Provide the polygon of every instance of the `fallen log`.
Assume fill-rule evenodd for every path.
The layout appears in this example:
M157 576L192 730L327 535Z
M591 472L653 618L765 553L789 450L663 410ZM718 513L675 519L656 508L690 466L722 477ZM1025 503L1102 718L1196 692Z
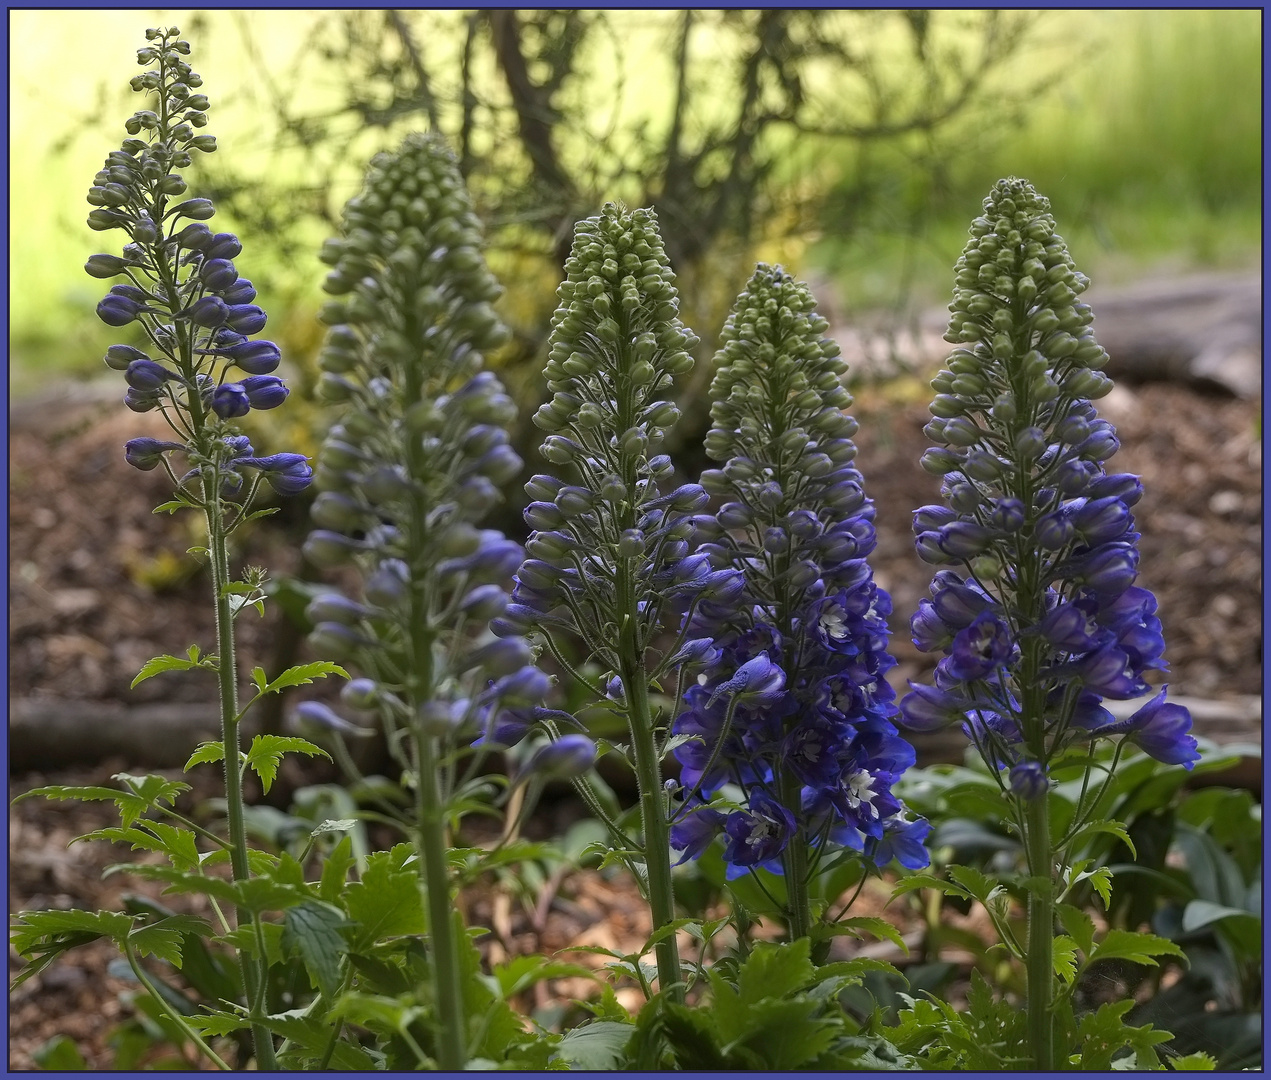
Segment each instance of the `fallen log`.
M1146 279L1129 286L1093 285L1081 299L1093 307L1095 337L1110 355L1105 371L1111 378L1128 382L1172 381L1251 400L1260 397L1262 382L1262 286L1260 272L1246 273L1207 273L1179 277ZM943 363L953 346L942 338L948 323L948 308L930 308L903 325L864 318L852 324L835 319L827 335L839 342L853 376L881 380L904 372L927 373ZM836 307L832 301L826 306L832 314Z

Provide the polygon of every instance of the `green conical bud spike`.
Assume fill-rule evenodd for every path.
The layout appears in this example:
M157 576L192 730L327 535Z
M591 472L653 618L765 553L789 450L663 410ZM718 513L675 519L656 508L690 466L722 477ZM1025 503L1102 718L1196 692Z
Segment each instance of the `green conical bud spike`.
M607 203L601 214L578 223L551 325L549 356L561 366L553 371L553 390L565 390L578 403L571 408L563 407L559 392L551 413L560 424L601 457L607 454L598 433L610 417L624 417L630 423L654 403L673 377L688 370L697 339L678 319L678 297L654 213L646 209L629 210ZM631 448L640 441L633 435L626 445Z
M779 470L808 444L808 438L786 440L787 432L804 431L822 434L839 425L840 409L852 400L841 385L848 368L835 344L821 337L828 324L815 311L815 300L809 288L778 267L760 264L738 298L722 332L711 391L713 427L706 445L709 454L720 461L739 456Z

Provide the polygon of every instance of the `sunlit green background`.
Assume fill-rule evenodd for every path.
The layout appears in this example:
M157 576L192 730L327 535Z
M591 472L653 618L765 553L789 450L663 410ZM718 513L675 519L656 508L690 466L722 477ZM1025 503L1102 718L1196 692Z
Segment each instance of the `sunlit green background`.
M1006 133L984 154L957 163L945 180L954 190L947 213L926 223L918 236L904 235L907 189L904 154L874 146L867 164L848 148L830 164L846 176L868 164L896 198L840 234L826 231L779 253L834 282L855 308L892 305L901 290L911 303L941 303L970 218L995 177L1011 173L1027 177L1050 198L1078 264L1097 280L1124 281L1149 271L1252 265L1259 259L1261 230L1261 11L1047 11L1039 22L1042 44L1023 63L1058 60L1070 70L1031 106L1024 126ZM110 333L92 317L103 286L81 272L88 254L113 248L118 234L94 234L86 227L84 193L108 151L118 146L129 107L122 97L145 26L177 24L194 40L194 64L213 103L211 128L223 152L278 168L263 152L262 117L243 92L248 70L241 34L282 71L317 13L300 11L234 12L145 9L132 11L11 11L11 388L20 392L36 388L52 372L97 374ZM630 108L657 113L668 83L657 75L659 55L641 56L664 40L648 27L673 13L617 12L614 19L630 19L625 70ZM116 118L104 125L87 123L104 102L120 102ZM314 297L323 272L315 258L311 270ZM205 43L194 34L200 19L209 30Z

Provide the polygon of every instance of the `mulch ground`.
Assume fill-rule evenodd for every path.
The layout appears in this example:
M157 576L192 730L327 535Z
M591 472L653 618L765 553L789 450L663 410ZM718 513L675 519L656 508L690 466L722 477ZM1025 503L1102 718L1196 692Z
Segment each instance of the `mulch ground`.
M110 404L15 425L10 438L10 697L129 702L205 702L207 690L202 680L165 676L128 689L139 665L151 656L214 640L203 572L185 550L201 541L190 515L153 516L150 509L167 496L163 473L142 474L124 464L121 443L137 434L163 435L154 420ZM1173 694L1210 699L1261 693L1261 449L1259 405L1160 384L1118 388L1099 407L1116 426L1123 446L1109 468L1141 474L1147 492L1135 511L1142 556L1140 582L1159 598ZM938 481L917 468L929 389L900 382L860 392L854 412L861 424L858 461L878 510L879 546L872 559L877 578L894 596L895 685L922 675L932 663L908 642L906 616L926 593L931 573L912 554L910 510L939 499ZM73 837L114 822L103 806L32 799L16 803L10 814L10 911L48 907L113 908L124 891L145 888L121 875L101 880L101 869L124 854L103 842L66 847ZM647 935L647 914L623 880L587 872L556 879L531 902L488 892L471 897L470 919L493 928L493 956L548 951L579 943L627 948ZM91 1068L111 1067L110 1032L131 1014L127 998L134 985L111 966L114 950L90 945L18 988L10 1004L10 1068L32 1069L32 1052L56 1033L77 1043ZM298 540L306 529L304 509L292 506L243 533L238 557L283 574L296 572ZM245 663L273 670L280 625L277 614L242 621ZM130 762L11 776L10 797L45 783L102 783ZM546 1005L546 987L529 1007ZM10 975L21 966L11 950Z

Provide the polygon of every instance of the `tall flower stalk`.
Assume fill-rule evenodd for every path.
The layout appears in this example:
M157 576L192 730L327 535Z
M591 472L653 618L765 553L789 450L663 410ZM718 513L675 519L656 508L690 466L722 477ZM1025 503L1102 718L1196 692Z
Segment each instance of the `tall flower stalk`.
M890 598L874 583L867 557L875 546L874 511L853 461L855 422L844 410L852 401L842 381L847 369L808 288L779 268L760 264L723 327L712 388L712 424L705 451L724 466L702 473L703 487L726 500L717 513L696 515L692 543L716 573L731 572L738 587L725 599L703 598L686 624L688 637L714 643L697 683L689 688L673 732L688 739L677 747L682 789L671 838L684 859L698 855L721 833L730 879L763 867L784 877L786 921L792 938L808 936L814 920L809 886L833 854L855 849L867 864L884 865L895 856L912 869L926 865L927 822L908 820L890 787L916 758L892 722L898 711L884 673L896 663L887 651ZM711 798L728 784L741 790L745 802Z
M138 111L125 123L129 137L108 157L89 192L89 226L97 231L123 230L129 238L120 255L98 254L89 259L85 270L96 278L124 277L97 306L98 317L113 327L137 326L144 336L143 346L113 345L105 355L107 365L122 372L129 387L124 403L135 412L157 411L172 430L175 439L135 438L125 445L126 460L141 471L162 467L174 483L174 498L164 509L196 508L205 516L216 619L217 653L200 661L218 673L230 860L235 881L250 877L244 819L234 618L262 596L263 571L250 569L244 582L232 580L227 538L243 522L263 512L249 510L262 481L286 496L307 487L313 474L303 455L283 453L259 457L233 422L251 411L277 408L289 392L275 371L281 352L273 342L252 339L267 323L251 282L240 277L233 261L243 249L236 235L213 232L205 223L216 211L207 198L183 198L188 187L180 171L190 166L195 152L214 152L215 138L197 132L207 124L208 99L198 91L202 80L183 59L191 50L175 28L149 30L136 58L147 70L131 80L132 89L153 97L153 108ZM239 956L251 1016L262 1013L268 959L259 951ZM252 1024L258 1068L274 1068L273 1040L262 1024ZM239 911L239 924L254 923L259 937L259 916ZM178 477L173 456L185 458L190 469Z
M322 258L332 267L324 288L338 297L321 311L330 329L320 360L319 396L347 407L319 453L313 517L318 526L303 546L308 558L321 567L353 562L362 572L359 598L324 592L309 605L314 647L334 659L350 659L362 674L341 692L348 707L377 714L415 802L406 823L418 846L420 879L428 909L439 1067L461 1070L469 1057L460 944L448 854L448 828L462 813L456 806L483 782L476 772L487 747L471 755L465 751L485 733L516 725L520 716L537 708L550 685L523 638L493 639L486 627L509 601L502 584L525 556L521 547L496 531L476 527L522 467L505 431L516 410L493 373L485 370L483 354L508 336L490 305L502 291L480 255L481 231L453 155L440 139L413 134L395 151L374 157L362 192L347 203L341 236L327 242ZM338 733L341 723L330 710L310 702L300 715Z
M667 742L667 719L653 712L649 694L684 663L683 634L671 649L659 654L654 646L696 597L731 587L689 551L690 515L708 501L700 485L684 485L664 494L662 488L672 473L671 461L658 449L679 412L668 398L673 379L689 370L696 337L680 323L674 278L651 210L626 211L610 203L599 216L578 223L552 323L545 374L552 397L533 418L548 434L541 451L561 476L537 475L526 486L532 500L524 515L533 532L526 546L530 557L518 572L511 607L495 625L496 633L537 632L560 664L626 721L639 792L642 832L637 875L647 892L655 932L674 919L667 804L661 765ZM661 991L682 1000L680 965L674 934L655 946ZM607 672L598 686L568 662L570 636ZM605 813L594 798L587 799L594 812Z
M943 653L932 687L915 685L900 705L908 727L925 731L957 720L996 778L1024 843L1029 877L1027 964L1028 1019L1034 1068L1049 1071L1061 1062L1055 1046L1053 947L1055 907L1080 831L1094 818L1126 741L1160 761L1191 767L1198 756L1188 711L1165 701L1164 688L1126 721L1116 721L1101 701L1135 699L1151 692L1145 674L1164 669L1161 627L1152 593L1136 585L1138 554L1131 508L1143 494L1138 478L1104 469L1119 445L1111 424L1099 418L1092 403L1112 388L1100 369L1107 357L1093 336L1091 308L1079 300L1089 281L1076 270L1044 199L1025 180L1007 179L995 184L959 261L947 340L959 345L932 384L937 391L926 433L938 444L923 456L923 468L943 478L944 505L922 507L913 515L919 556L940 569L911 623L918 648ZM1057 841L1052 836L1048 791L1052 769L1060 758L1085 766L1085 785L1071 823ZM1117 739L1117 751L1102 785L1096 776L1095 749L1103 739Z

